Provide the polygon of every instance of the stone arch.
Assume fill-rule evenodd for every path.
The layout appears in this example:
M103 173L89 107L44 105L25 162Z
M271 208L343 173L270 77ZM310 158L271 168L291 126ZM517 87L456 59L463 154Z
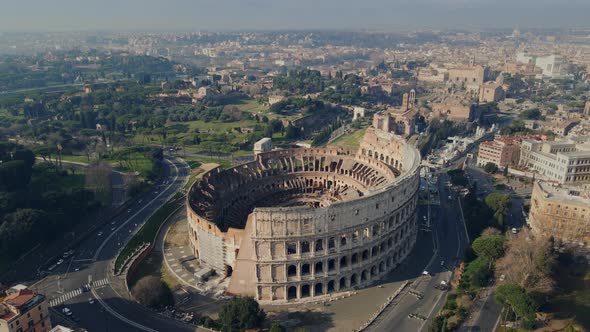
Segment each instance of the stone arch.
M328 262L328 271L332 271L335 270L336 266L335 268L335 259L329 259Z
M339 289L341 290L347 288L346 283L346 279L347 278L343 277L341 279L340 277L339 285Z
M310 296L311 295L310 290L310 286L307 284L305 284L301 286L301 298L305 298Z
M323 284L321 283L316 283L314 287L314 296L316 296L323 295L324 293L323 288Z
M334 292L335 290L335 282L334 280L330 280L327 285L327 292L328 294Z
M318 239L316 240L315 241L315 250L316 252L323 251L323 241L322 239Z
M347 256L342 256L340 259L340 266L341 270L342 268L346 268L348 264L348 261Z
M323 262L321 261L317 262L316 262L314 267L314 271L316 275L320 273L323 273Z
M350 281L351 287L357 285L358 283L358 278L357 274L353 274L351 277Z
M296 276L297 274L297 267L294 265L289 265L287 269L287 276L289 277Z
M311 271L310 264L308 263L303 263L301 267L301 275L309 275Z
M294 286L289 286L287 292L287 299L289 300L298 298L297 297L297 288Z
M367 270L363 270L361 274L361 282L363 282L367 280L368 278L368 272Z
M310 245L309 241L302 241L301 244L301 253L309 253L310 251Z
M362 253L362 260L363 262L369 259L369 250L365 249Z
M335 239L336 238L333 237L329 238L328 243L328 249L334 249L335 247Z

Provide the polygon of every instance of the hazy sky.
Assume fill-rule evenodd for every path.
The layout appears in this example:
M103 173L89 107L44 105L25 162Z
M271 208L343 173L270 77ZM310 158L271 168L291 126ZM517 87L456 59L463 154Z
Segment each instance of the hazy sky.
M437 28L457 27L461 28L552 27L590 27L590 0L0 0L0 30L191 30L295 29L395 29L428 27Z

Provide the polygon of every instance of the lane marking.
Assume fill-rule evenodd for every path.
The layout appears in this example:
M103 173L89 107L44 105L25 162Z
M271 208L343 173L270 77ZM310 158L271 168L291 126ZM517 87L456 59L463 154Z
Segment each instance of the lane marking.
M167 186L165 190L161 191L157 196L146 204L134 214L121 224L115 230L109 234L105 240L104 240L96 251L95 255L93 256L93 260L96 261L99 255L103 249L110 240L116 234L131 221L138 215L142 212L155 201L157 200L166 192L171 188L178 177L178 169L175 164L167 159L164 160L169 163L176 169L176 174L173 181Z

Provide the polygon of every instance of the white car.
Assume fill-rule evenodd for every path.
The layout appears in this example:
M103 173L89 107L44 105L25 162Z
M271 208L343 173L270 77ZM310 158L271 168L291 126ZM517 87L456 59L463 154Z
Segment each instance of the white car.
M99 236L99 237L103 235L103 232L101 231L99 232L98 233L97 235Z
M67 316L71 316L73 314L71 310L69 308L65 307L66 308L63 308L62 312Z
M519 231L515 228L512 228L511 231L513 234L517 234L518 232Z
M63 259L59 259L56 264L59 265L63 263L65 261Z
M94 299L93 298L89 298L88 301L89 304L94 304Z

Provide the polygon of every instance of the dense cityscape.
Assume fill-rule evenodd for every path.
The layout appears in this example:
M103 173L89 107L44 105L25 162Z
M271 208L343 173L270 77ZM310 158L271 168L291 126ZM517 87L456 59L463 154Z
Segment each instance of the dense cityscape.
M0 33L0 332L51 331L462 331L590 331L590 49L590 28L523 28L501 29L294 30L210 31L7 31Z

